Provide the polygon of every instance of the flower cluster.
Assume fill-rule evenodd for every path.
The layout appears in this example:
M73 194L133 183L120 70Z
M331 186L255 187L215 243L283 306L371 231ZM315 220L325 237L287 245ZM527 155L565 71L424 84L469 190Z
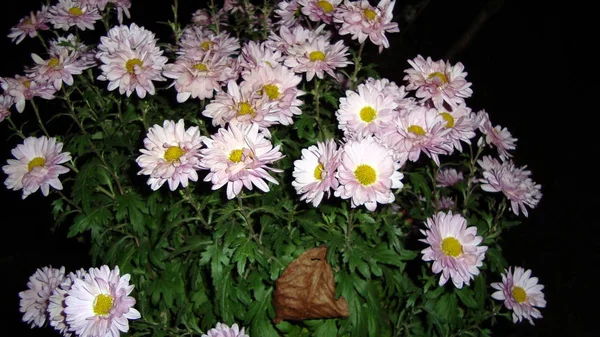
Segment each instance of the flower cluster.
M412 326L420 336L432 320L416 314L392 325L388 317L406 317L405 312L383 313L411 300L416 312L449 316L435 321L448 331L457 327L448 312L433 312L461 300L467 307L486 306L466 299L472 282L488 284L486 275L503 269L502 282L490 283L495 293L477 297L504 301L515 322L543 317L537 308L544 308L543 286L522 267L508 267L506 261L485 257L498 247L496 240L520 214L524 216L540 202L542 194L530 171L512 161L517 141L507 129L493 124L486 110L473 110L467 100L474 94L463 64L416 55L396 80L365 71L361 53L371 48L380 54L391 45L386 35L400 31L393 15L395 0L381 0L376 6L365 0L290 0L257 6L245 1L228 0L190 13L191 23L182 26L174 1L171 41L166 43L149 28L124 20L130 17L131 0L58 0L23 18L7 35L16 43L51 32L45 53L32 54L32 65L13 77L0 77L0 118L21 140L3 167L6 188L22 192L22 199L37 191L54 198L55 218L74 222L68 235L90 232L93 255L107 265L65 274L64 268L44 267L36 272L20 296L24 321L36 328L48 323L65 336L116 337L129 330L129 321L148 316L148 325L140 324L141 334L200 334L204 337L249 337L235 321L247 323L253 336L303 335L304 325L272 325L269 297L286 264L313 245L328 245L340 292L352 305L349 324L327 323L311 327L312 334L363 336L367 326ZM403 263L420 255L432 272L409 278ZM436 282L445 295L425 303L419 300ZM142 313L135 309L130 280L142 289ZM17 125L29 101L37 123ZM40 98L60 111L49 117L37 103ZM89 44L79 31L93 31L100 36ZM465 315L469 326L478 327L478 317ZM109 264L121 265L132 274L120 275L119 267L110 270ZM368 325L355 317L374 316ZM462 292L445 289L451 283Z
M59 269L47 266L37 270L30 278L27 284L28 289L19 293L20 301L20 310L23 314L23 321L31 324L31 327L42 327L47 322L64 336L70 336L75 335L83 337L110 336L119 336L121 332L127 332L129 328L129 320L139 319L142 315L133 307L136 302L135 298L129 296L135 287L129 284L130 274L121 275L118 265L111 269L105 264L99 268L82 269L66 274L64 266Z

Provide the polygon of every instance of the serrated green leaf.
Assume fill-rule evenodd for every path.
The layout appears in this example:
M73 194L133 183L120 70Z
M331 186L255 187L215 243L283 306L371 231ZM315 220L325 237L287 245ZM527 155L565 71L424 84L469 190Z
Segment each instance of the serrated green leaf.
M475 299L475 295L472 290L466 287L464 287L460 289L456 289L455 292L458 297L463 304L470 308L478 308L478 305Z
M325 337L336 337L338 333L338 329L334 320L328 319L330 320L325 320L322 324L317 327L314 332L314 336Z

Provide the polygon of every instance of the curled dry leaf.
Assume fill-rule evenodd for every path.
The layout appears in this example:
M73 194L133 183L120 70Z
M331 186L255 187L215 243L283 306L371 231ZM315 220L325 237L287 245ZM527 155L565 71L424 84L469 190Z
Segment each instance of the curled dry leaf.
M345 317L349 316L348 304L344 298L335 299L335 284L332 270L326 259L327 247L321 246L306 251L288 265L284 272L276 281L273 302L275 308L276 316L273 320L276 324L284 320L300 320Z

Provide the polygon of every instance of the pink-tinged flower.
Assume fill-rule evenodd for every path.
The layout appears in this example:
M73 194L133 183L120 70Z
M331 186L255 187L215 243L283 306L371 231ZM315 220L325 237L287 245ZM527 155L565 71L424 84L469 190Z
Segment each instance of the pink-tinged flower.
M109 81L108 88L109 92L119 87L120 94L125 94L129 97L134 90L140 98L144 98L147 93L154 95L156 90L153 81L163 81L167 80L162 75L163 66L167 63L168 59L156 45L156 40L153 33L133 23L129 26L115 26L108 32L108 36L101 37L101 43L98 47L99 51L96 56L103 63L100 67L102 73L97 79L104 81Z
M404 116L418 105L413 97L407 97L408 93L405 89L405 86L398 86L396 83L385 78L376 79L372 78L368 78L365 80L365 84L375 87L376 90L380 92L385 96L390 96L397 105L396 109L396 114L400 116Z
M221 128L209 139L205 139L206 148L201 151L203 155L201 162L202 167L210 171L204 180L212 182L212 189L216 190L227 184L227 198L232 199L241 192L243 186L252 191L254 185L264 193L270 190L265 180L278 185L278 182L266 171L283 172L282 170L267 166L283 158L278 145L273 147L272 143L265 137L264 133L260 132L258 124L242 125L229 124L227 129Z
M14 100L12 96L3 94L0 94L0 122L2 122L5 118L10 116L11 114L10 108L14 105Z
M36 65L31 68L27 71L29 77L33 78L39 82L50 82L56 90L60 90L63 82L68 85L72 85L74 80L72 75L80 75L86 69L86 65L81 63L75 58L71 56L67 49L61 49L54 52L49 59L45 60L33 52L31 55Z
M449 109L443 108L438 110L439 115L444 119L444 128L447 132L446 137L451 145L449 151L450 154L454 148L460 152L463 152L461 141L471 145L470 140L476 136L475 131L478 126L476 121L471 112L471 109L463 105L458 105Z
M440 187L449 187L454 185L460 181L463 181L464 179L463 173L458 171L453 168L444 168L439 170L436 176L437 186Z
M61 182L58 178L59 175L69 172L69 168L59 165L71 160L70 152L62 152L63 143L56 142L56 139L43 136L38 138L32 137L25 138L23 143L18 145L11 152L15 159L8 159L6 165L1 168L8 176L4 183L8 189L17 190L23 189L22 199L24 199L29 195L40 189L45 197L49 194L49 186L61 191L63 187Z
M174 64L168 64L164 66L163 75L174 80L171 86L174 86L177 92L177 101L181 103L187 101L190 97L201 99L213 98L215 92L220 91L222 86L230 80L235 80L238 75L236 69L232 68L231 63L228 62L228 58L224 57L217 53L206 53L202 56L178 56Z
M423 261L433 261L432 270L435 274L441 273L439 284L441 287L451 278L455 287L460 289L464 285L469 285L471 280L480 273L478 267L481 267L488 247L479 245L483 241L482 237L477 235L477 228L474 226L467 227L467 220L459 214L453 214L450 210L448 213L438 212L426 220L426 230L421 230L421 233L427 238L418 240L430 246L421 251Z
M503 128L498 125L493 127L488 114L484 109L476 114L474 118L479 127L479 129L485 137L485 143L492 146L495 146L501 159L504 160L511 158L512 154L507 151L514 150L516 147L515 142L516 144L517 139L513 137L507 128ZM478 146L483 146L483 136L478 142Z
M130 14L129 10L131 7L131 0L109 0L108 2L113 4L114 5L116 10L117 10L117 17L119 24L122 24L123 20L123 15L124 15L128 18L130 18Z
M37 80L25 76L17 75L13 78L0 77L0 83L5 95L11 96L14 102L16 108L19 113L22 113L25 107L26 101L36 97L40 97L49 100L54 99L54 94L56 90L52 84L47 82L40 82Z
M340 35L352 34L352 39L357 40L362 44L368 37L373 44L379 46L379 54L385 48L389 48L390 45L385 33L390 33L399 32L398 24L391 21L393 17L392 11L395 4L395 0L381 0L376 7L370 5L369 0L362 0L358 1L345 1L343 5L338 7L334 15L333 21L341 25L339 31Z
M327 37L322 36L318 36L311 41L298 46L298 50L294 52L295 56L289 56L285 58L284 64L298 73L306 73L306 80L311 81L315 75L320 79L324 79L324 73L328 74L332 77L337 79L334 69L341 68L353 63L347 60L348 52L348 47L344 45L343 41L339 40L335 45L331 45Z
M207 27L213 23L214 23L210 12L206 9L199 9L192 13L192 15L191 22L195 25L197 25Z
M536 308L543 308L547 305L543 292L544 286L538 283L538 277L531 277L531 270L526 270L521 267L514 267L514 273L511 266L502 275L502 282L491 283L491 287L499 291L492 293L492 298L503 301L506 308L513 311L512 317L514 323L520 322L524 319L527 319L531 325L534 325L532 318L542 318L540 311Z
M444 129L445 120L437 112L434 108L429 109L423 106L419 106L409 112L406 116L400 117L396 117L394 121L397 129L391 131L386 135L387 143L392 144L395 149L401 153L406 153L408 160L415 162L419 159L421 152L432 158L437 165L440 165L439 158L439 154L447 154L451 149L451 145L444 135L449 131Z
M434 206L436 210L448 210L452 209L455 205L455 201L451 198L447 196L442 196L437 202Z
M403 187L401 180L404 176L399 170L400 164L392 159L392 151L380 144L372 136L358 140L349 140L342 148L340 164L336 176L340 184L333 195L345 199L351 199L351 208L363 205L370 211L375 211L377 203L382 204L392 203L396 198L391 189L398 189Z
M240 66L242 69L242 75L255 68L264 66L269 67L274 67L282 63L284 59L281 52L278 50L269 48L267 43L263 42L259 44L253 41L249 41L243 45L239 59Z
M162 127L156 124L150 128L144 141L144 145L145 149L140 149L141 155L135 160L141 168L138 174L150 175L147 182L151 187L152 190L157 190L167 181L171 191L175 191L181 183L181 187L187 187L189 180L195 182L199 179L196 171L200 169L200 150L203 138L197 126L191 127L186 130L183 118L176 123L170 120L165 120Z
M242 326L241 330L235 322L230 328L228 325L222 323L218 323L215 327L206 332L208 334L204 334L200 337L249 337L249 335L245 334L245 330Z
M219 57L225 57L236 56L240 47L239 39L235 37L231 37L229 33L224 31L218 34L206 27L192 25L184 29L178 43L179 49L177 52L178 55L188 56L194 58L201 57L210 52L220 55Z
M119 337L121 332L127 332L129 328L129 319L140 319L140 313L133 307L137 301L129 294L134 290L134 285L129 285L130 275L126 274L121 277L118 265L112 271L108 266L104 265L99 268L90 268L87 274L81 279L76 278L67 293L65 301L66 307L64 311L70 330L75 332L80 337L94 337L98 336L113 337Z
M71 287L75 279L83 279L84 275L88 272L83 269L79 269L75 273L71 272L65 276L63 280L54 290L49 298L48 311L49 324L66 337L70 337L72 333L68 331L69 327L67 324L64 310L66 307L65 299L68 291Z
M304 200L308 203L312 203L314 207L318 207L326 192L328 199L332 191L338 189L339 183L335 175L339 162L340 153L334 140L331 139L325 142L317 142L317 144L302 150L302 158L294 161L294 169L293 174L294 180L292 184L296 190L297 194L301 195L300 200Z
M289 1L282 1L277 4L277 8L274 10L275 16L278 20L276 21L276 25L283 27L294 27L300 23L301 14L301 10L298 0L291 0Z
M339 129L343 130L345 135L355 135L360 138L372 135L376 135L380 134L385 126L391 123L393 118L396 114L395 110L397 107L393 96L385 95L374 85L370 81L359 85L355 91L347 90L346 96L339 99L340 104L336 114Z
M38 268L34 274L29 279L27 283L28 290L19 292L20 302L20 312L24 314L22 320L34 327L42 327L45 323L48 316L48 309L49 299L54 289L63 281L65 270L64 266L59 269L54 268L49 265L40 269Z
M337 8L340 4L342 0L331 0L327 1L323 0L298 0L298 3L301 7L301 12L305 15L312 21L317 22L321 22L329 24L333 23L333 16Z
M61 36L56 39L50 40L48 54L53 57L60 57L60 55L67 54L73 63L77 64L77 68L81 68L84 70L96 66L95 52L92 47L82 43L74 34L69 34L66 36Z
M482 183L481 187L483 191L492 192L502 192L511 203L511 208L514 214L518 216L521 211L527 218L528 214L526 206L531 208L535 208L541 199L542 195L541 190L541 185L535 183L530 177L532 171L526 170L526 166L519 168L515 166L512 160L506 160L501 163L497 160L493 159L488 155L477 161L483 170L483 178L477 180Z
M8 36L12 41L13 43L18 44L27 36L31 38L38 36L38 30L48 30L49 26L47 25L48 21L47 15L48 7L43 5L41 10L40 10L35 13L32 10L29 15L21 19L17 25L11 28L10 32Z
M413 69L406 69L404 80L408 81L407 90L416 90L415 96L423 101L430 100L436 108L442 109L445 102L452 106L465 103L464 99L472 96L471 83L466 81L467 73L463 71L465 67L460 62L453 66L449 63L440 60L435 62L429 57L425 60L420 54L413 60L407 60Z
M81 30L94 30L94 23L102 18L99 12L97 6L88 5L76 0L60 0L56 5L49 7L47 15L49 22L53 24L55 29L62 29L66 31L71 27L75 26Z
M240 87L235 81L229 81L227 88L227 92L221 91L215 97L205 108L202 112L202 115L207 117L212 118L212 125L223 127L228 123L233 124L257 124L262 128L266 128L274 123L265 119L270 112L274 104L268 101L268 97L264 97L261 93L260 95L247 86Z
M277 34L273 31L270 32L268 39L265 43L270 49L281 51L286 57L294 57L303 55L305 51L303 46L318 37L322 37L329 41L331 37L331 32L326 29L326 25L324 23L315 29L307 29L300 25L294 26L291 28L282 25L279 29L279 34Z
M267 65L255 68L242 76L244 80L241 84L242 87L248 87L250 91L254 92L262 96L265 101L273 104L264 118L267 121L276 124L289 125L293 123L292 116L302 114L300 106L304 103L298 98L306 93L297 88L302 80L301 76L297 75L288 68L280 64L272 66Z

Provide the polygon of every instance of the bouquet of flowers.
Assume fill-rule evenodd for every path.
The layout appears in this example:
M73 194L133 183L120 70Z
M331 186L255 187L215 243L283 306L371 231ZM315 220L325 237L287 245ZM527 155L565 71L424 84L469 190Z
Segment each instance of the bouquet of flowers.
M502 254L501 236L541 201L541 187L532 180L530 171L511 160L517 139L505 128L493 124L486 110L473 111L467 104L473 92L463 65L416 55L407 61L402 79L391 80L363 59L368 51L384 56L390 46L386 35L400 31L394 17L395 1L299 0L253 2L239 0L211 1L194 12L183 12L175 0L166 22L171 36L159 37L130 18L131 0L59 0L43 5L15 25L8 36L17 44L38 39L42 48L20 74L1 77L0 116L15 146L3 167L5 187L26 196L39 192L47 196L57 225L68 226L68 236L88 240L93 266L72 271L45 265L35 271L19 296L23 321L34 327L49 326L65 336L193 336L228 337L323 336L490 336L499 317L518 322L540 318L545 303L542 285L529 269L508 264Z

